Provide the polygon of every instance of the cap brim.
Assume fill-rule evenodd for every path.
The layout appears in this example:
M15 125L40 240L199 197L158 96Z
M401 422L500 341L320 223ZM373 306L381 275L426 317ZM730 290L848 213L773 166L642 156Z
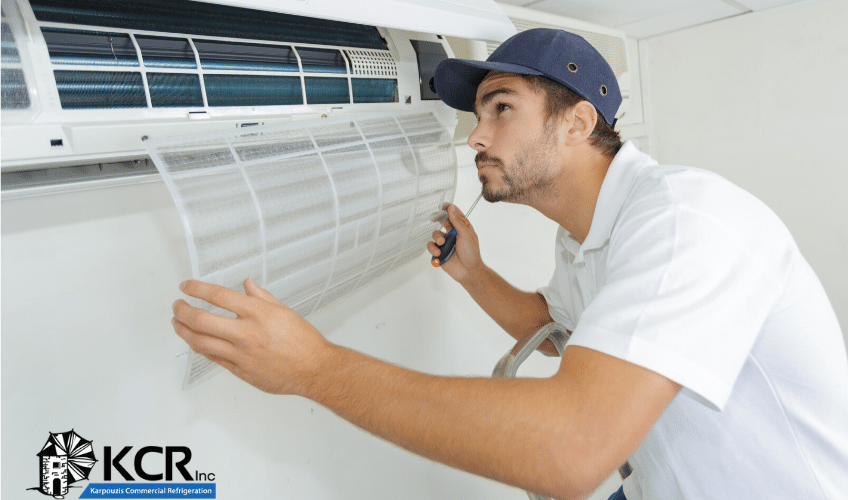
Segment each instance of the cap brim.
M478 86L489 71L499 71L513 73L535 75L539 75L543 73L528 67L509 63L456 59L451 58L441 62L435 71L434 85L439 98L448 105L459 110L473 112Z

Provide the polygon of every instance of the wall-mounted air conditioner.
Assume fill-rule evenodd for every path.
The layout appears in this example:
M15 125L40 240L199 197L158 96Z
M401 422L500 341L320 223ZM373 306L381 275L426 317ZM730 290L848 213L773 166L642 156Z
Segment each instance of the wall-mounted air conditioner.
M456 122L455 112L439 101L430 83L437 63L453 55L443 33L487 40L504 40L516 31L493 1L475 1L462 8L461 2L396 0L369 2L222 0L212 3L184 0L136 0L132 2L105 2L98 0L3 0L2 137L2 165L4 198L14 189L154 171L143 146L147 139L350 113L431 111L451 132ZM369 15L383 24L365 23ZM366 14L379 6L380 16ZM409 17L410 8L421 15Z

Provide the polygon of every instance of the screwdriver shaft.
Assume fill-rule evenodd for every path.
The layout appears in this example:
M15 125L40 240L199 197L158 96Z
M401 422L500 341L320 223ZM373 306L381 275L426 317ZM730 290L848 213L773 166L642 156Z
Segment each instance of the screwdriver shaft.
M483 194L482 191L475 201L471 206L465 215L466 220L467 219L479 201L482 197Z

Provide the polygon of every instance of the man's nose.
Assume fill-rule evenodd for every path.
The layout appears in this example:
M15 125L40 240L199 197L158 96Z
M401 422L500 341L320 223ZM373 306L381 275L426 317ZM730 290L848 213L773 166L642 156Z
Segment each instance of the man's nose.
M470 147L478 151L483 151L489 148L490 142L489 130L484 126L482 122L478 122L474 129L467 139L467 142Z

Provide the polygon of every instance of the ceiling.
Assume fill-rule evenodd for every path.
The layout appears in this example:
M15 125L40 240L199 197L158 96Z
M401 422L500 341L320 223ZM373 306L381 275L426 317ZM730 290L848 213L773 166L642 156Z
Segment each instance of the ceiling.
M622 30L629 37L639 39L661 34L730 17L780 6L803 0L498 0L499 2L577 19Z

